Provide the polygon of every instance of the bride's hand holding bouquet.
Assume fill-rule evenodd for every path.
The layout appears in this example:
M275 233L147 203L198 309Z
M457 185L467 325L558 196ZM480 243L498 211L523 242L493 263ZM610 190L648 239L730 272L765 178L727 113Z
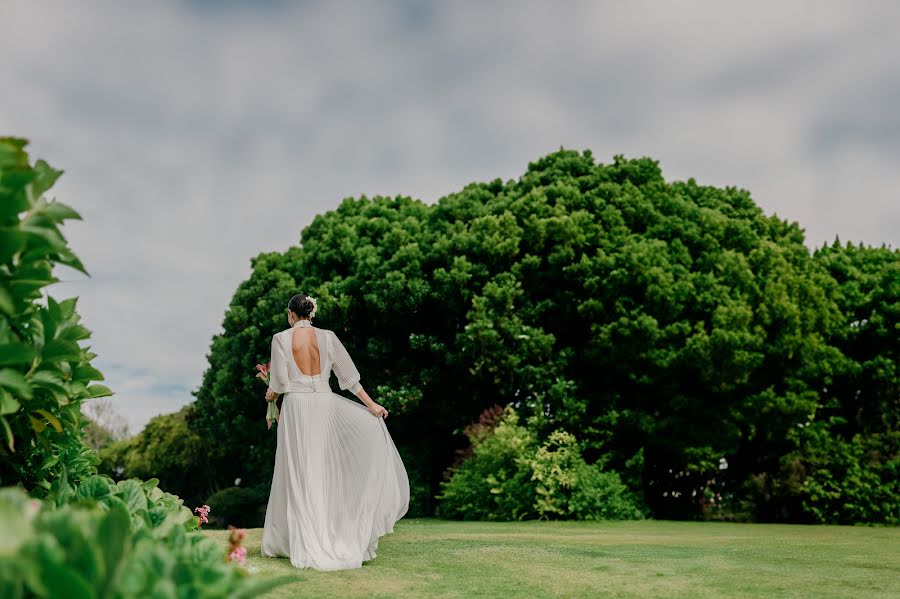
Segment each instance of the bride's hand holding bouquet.
M273 422L278 422L280 418L280 414L275 402L278 398L278 394L270 389L266 390L265 398L268 404L267 408L266 417L267 429L270 429ZM258 372L256 376L268 384L270 379L270 371L269 373L270 364L257 364L256 368Z

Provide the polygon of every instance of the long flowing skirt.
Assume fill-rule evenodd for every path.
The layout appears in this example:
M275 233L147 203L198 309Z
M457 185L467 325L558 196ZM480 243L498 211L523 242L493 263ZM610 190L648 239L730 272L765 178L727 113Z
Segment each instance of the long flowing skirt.
M288 557L295 567L328 570L359 568L364 562L375 558L379 538L393 531L395 522L404 516L408 509L410 491L406 469L383 419L372 415L365 406L331 391L285 393L277 432L277 445L273 479L265 520L261 551L265 557Z

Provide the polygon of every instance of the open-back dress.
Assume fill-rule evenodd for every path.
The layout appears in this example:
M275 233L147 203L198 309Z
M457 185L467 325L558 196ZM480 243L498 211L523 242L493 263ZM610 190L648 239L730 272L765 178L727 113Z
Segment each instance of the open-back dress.
M364 562L375 558L379 537L393 532L394 524L407 513L410 493L407 472L383 418L373 415L364 405L332 391L329 382L331 371L336 374L340 389L356 393L362 388L358 371L345 348L333 331L312 326L308 320L300 320L294 325L314 328L320 363L319 374L309 375L302 373L293 358L292 345L293 327L273 335L270 369L270 389L284 395L278 424L274 471L260 551L265 557L287 557L295 567L328 570L359 568Z

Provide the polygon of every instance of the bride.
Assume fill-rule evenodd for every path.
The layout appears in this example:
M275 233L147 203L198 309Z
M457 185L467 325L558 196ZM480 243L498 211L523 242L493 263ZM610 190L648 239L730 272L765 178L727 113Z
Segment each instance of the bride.
M267 557L288 557L295 567L334 570L362 567L362 562L375 558L379 537L393 531L394 523L407 513L410 493L407 472L385 423L389 411L370 398L360 383L360 375L344 346L332 330L316 328L310 322L316 311L316 301L299 293L290 299L287 315L290 328L275 334L272 339L269 389L266 393L267 402L283 397L278 424L274 471L262 538L261 553ZM329 380L332 369L336 375L340 388L354 393L363 403L359 403L331 391Z

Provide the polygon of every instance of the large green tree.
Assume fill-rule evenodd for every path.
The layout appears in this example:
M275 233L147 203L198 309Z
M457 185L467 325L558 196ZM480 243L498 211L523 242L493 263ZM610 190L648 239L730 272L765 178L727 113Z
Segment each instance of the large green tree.
M814 259L825 268L838 285L834 296L844 317L832 331L830 341L844 355L829 382L822 390L819 410L807 421L798 425L790 436L795 448L783 457L781 471L765 480L758 479L769 500L763 504L770 517L796 521L846 523L867 522L900 522L900 352L900 251L883 246L878 248L848 243L842 246L836 238L834 243L815 250Z
M431 205L406 197L349 198L305 227L297 246L255 257L251 277L239 286L224 319L224 332L213 339L208 367L197 395L196 429L211 441L211 467L222 484L237 478L265 483L270 476L275 437L263 427L263 389L252 367L268 356L271 335L284 328L287 298L301 290L321 300L317 326L334 329L357 361L367 390L392 412L390 428L411 473L424 512L456 450L466 443L461 429L494 403L513 405L528 416L540 437L561 426L584 441L587 460L601 459L640 484L655 515L683 517L701 513L709 489L734 501L753 499L752 511L766 518L765 503L746 483L779 473L784 455L797 447L791 432L814 416L848 359L830 339L845 320L837 299L838 284L823 263L812 259L799 225L763 213L744 190L665 181L655 160L615 158L611 164L597 164L590 153L561 150L530 164L519 180L473 183Z

